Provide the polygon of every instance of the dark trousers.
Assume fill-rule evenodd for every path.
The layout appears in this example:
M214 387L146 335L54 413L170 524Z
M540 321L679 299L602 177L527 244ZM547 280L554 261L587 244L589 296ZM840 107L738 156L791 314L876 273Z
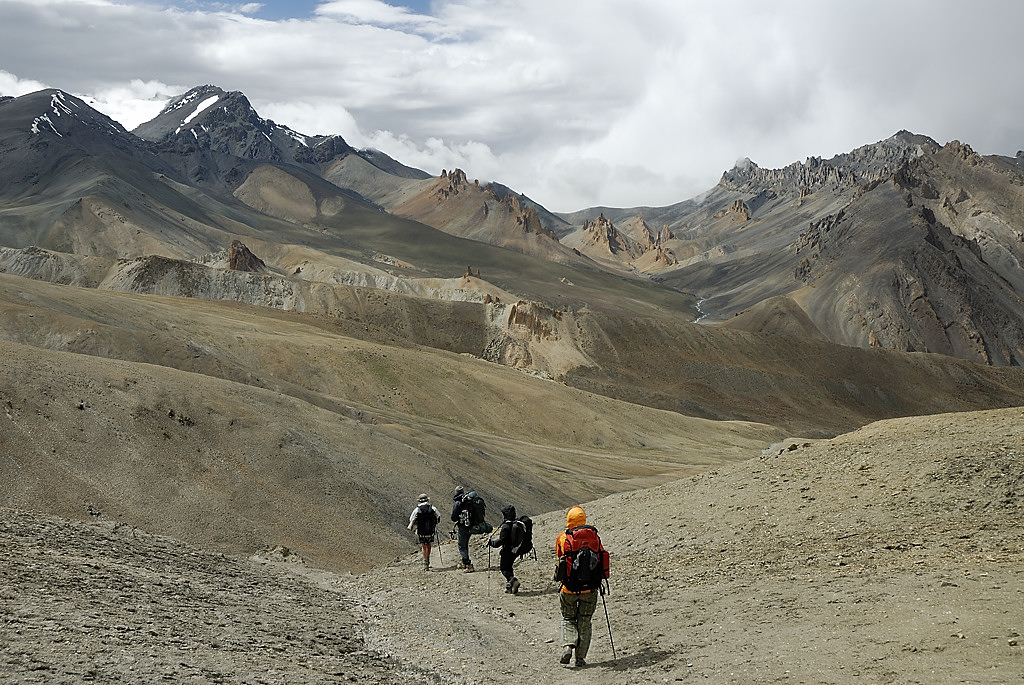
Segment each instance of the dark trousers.
M462 560L465 564L470 564L469 547L470 534L469 529L470 528L459 525L457 528L457 544Z
M516 554L511 549L501 548L499 554L500 571L505 578L507 583L511 583L514 578L514 570L513 566Z

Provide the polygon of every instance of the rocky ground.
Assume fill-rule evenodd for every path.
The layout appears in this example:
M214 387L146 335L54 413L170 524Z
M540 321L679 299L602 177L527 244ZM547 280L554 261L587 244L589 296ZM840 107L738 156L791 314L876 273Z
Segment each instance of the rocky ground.
M9 509L3 510L0 532L4 554L0 592L0 671L9 683L158 682L256 683L329 682L392 683L406 668L366 648L362 636L362 611L349 594L338 591L343 581L332 574L304 569L278 550L265 560L241 559L194 549L169 538L155 537L125 526L81 523ZM409 682L435 682L427 676L414 674Z
M1024 679L1024 540L1020 526L1024 488L1024 409L886 420L829 441L787 443L735 466L650 489L618 494L584 505L612 554L611 591L595 616L591 664L585 670L561 666L556 591L549 548L563 520L563 512L534 513L539 559L520 562L521 592L508 596L496 568L488 572L487 554L474 539L475 574L457 571L454 543L443 543L425 573L410 538L409 555L357 577L311 569L281 550L248 560L206 552L124 526L75 522L7 509L0 524L0 668L13 683L128 682L330 683L714 682L727 683L1018 683Z

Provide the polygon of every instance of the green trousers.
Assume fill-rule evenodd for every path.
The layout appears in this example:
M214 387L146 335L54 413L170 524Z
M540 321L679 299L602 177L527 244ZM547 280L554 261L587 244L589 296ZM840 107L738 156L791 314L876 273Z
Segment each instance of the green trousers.
M589 649L592 633L592 617L596 610L599 597L597 590L585 593L570 593L560 592L560 607L562 615L561 630L563 647L575 647L577 658L585 658Z

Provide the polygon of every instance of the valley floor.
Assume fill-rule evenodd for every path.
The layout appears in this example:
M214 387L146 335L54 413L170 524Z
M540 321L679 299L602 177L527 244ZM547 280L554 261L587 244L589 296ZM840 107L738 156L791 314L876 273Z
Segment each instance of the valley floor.
M476 537L471 547L477 572L458 572L454 543L442 544L429 573L423 570L410 539L410 554L360 576L338 575L289 562L289 557L241 559L198 550L106 521L80 523L9 509L0 514L0 668L13 683L150 682L305 683L642 683L661 682L780 683L1018 683L1024 679L1024 543L1019 526L1024 485L1024 412L1020 409L884 421L833 440L794 445L721 470L647 490L619 494L584 505L612 554L611 593L595 615L590 664L585 670L561 666L557 600L549 548L563 521L561 511L534 516L539 559L520 562L521 592L505 595L501 578Z

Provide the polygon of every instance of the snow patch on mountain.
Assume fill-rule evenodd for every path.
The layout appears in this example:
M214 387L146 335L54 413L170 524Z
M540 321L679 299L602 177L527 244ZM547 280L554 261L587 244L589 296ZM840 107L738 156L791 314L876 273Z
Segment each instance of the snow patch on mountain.
M215 104L220 99L220 95L214 95L207 98L200 103L193 112L183 119L181 125L176 128L175 133L179 133L182 128L187 125L203 112Z
M193 120L202 112L218 101L220 97L219 95L214 95L201 102L197 108L188 116L182 121L183 125L187 125Z
M34 134L40 134L40 129L39 127L41 123L45 123L50 131L62 137L63 137L49 118L47 113L35 118L31 126L31 132Z
M64 98L64 94L62 91L58 91L51 96L51 106L54 112L58 117L61 116L61 112L67 113L68 115L72 115L73 113L67 102Z

